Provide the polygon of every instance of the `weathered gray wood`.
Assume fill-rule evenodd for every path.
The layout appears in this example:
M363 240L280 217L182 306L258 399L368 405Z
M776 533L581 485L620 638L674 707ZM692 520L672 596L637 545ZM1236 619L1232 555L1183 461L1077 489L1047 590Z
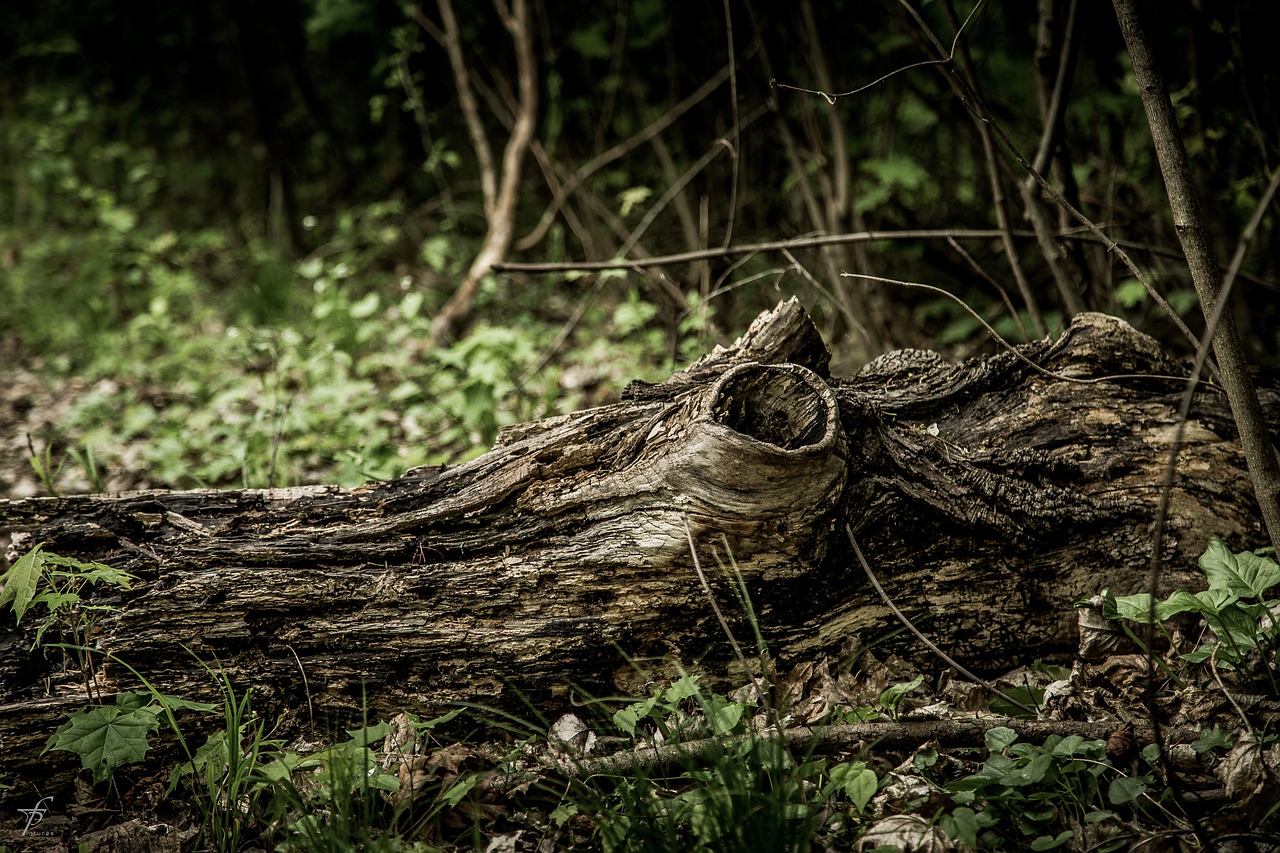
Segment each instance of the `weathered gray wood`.
M621 403L506 430L490 453L452 471L427 470L353 490L315 488L235 492L160 492L0 502L0 529L26 531L17 544L103 561L143 579L102 627L96 642L171 693L207 697L213 684L185 648L220 665L264 704L302 716L314 710L424 711L453 700L546 706L565 701L572 683L598 693L632 690L642 680L629 658L661 670L663 658L722 672L732 655L691 564L689 534L742 641L752 636L716 563L732 559L743 575L773 654L788 659L846 650L881 639L896 627L851 557L842 529L849 523L890 594L939 644L971 667L992 669L1071 652L1075 643L1073 603L1109 585L1122 594L1144 588L1161 470L1174 429L1181 371L1152 341L1114 318L1082 314L1061 339L954 365L931 353L897 352L840 381L827 376L827 351L795 301L762 316L741 340L658 385L629 385ZM1195 583L1195 557L1214 534L1237 546L1261 542L1261 530L1225 401L1211 389L1197 396L1165 541L1165 587ZM0 731L6 732L6 774L44 773L35 755L63 711L83 703L83 690L52 655L28 654L32 631L0 624ZM132 684L127 671L108 661L97 675L104 692ZM892 648L927 661L927 652L901 639Z

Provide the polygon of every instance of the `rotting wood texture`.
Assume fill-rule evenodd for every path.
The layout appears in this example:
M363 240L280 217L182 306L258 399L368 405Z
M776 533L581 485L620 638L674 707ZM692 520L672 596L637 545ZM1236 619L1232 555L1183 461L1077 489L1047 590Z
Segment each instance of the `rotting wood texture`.
M104 562L142 579L103 623L95 642L172 694L208 697L214 685L192 654L217 664L262 702L295 712L427 711L457 699L502 705L567 703L572 685L597 694L631 691L673 661L723 674L730 650L693 567L688 537L742 640L752 638L719 563L740 570L772 653L783 660L850 651L885 637L897 627L852 559L843 528L850 525L891 597L941 646L970 667L989 670L1072 652L1076 642L1072 603L1109 586L1121 594L1144 589L1161 472L1174 431L1184 366L1167 358L1156 343L1113 317L1081 314L1060 338L958 364L917 350L889 354L846 380L829 377L827 347L794 299L761 316L741 339L657 385L631 384L618 404L509 428L489 453L453 470L415 470L402 478L351 490L321 487L273 490L156 492L0 501L0 529L18 532L14 554L42 541L48 551ZM1195 584L1195 558L1213 534L1240 548L1263 540L1225 399L1208 389L1195 398L1163 549L1163 588ZM36 755L64 712L86 701L78 679L62 672L61 653L31 649L33 627L0 624L0 723L12 773L39 765ZM134 685L125 669L106 660L97 676L104 692ZM926 660L928 654L901 638L891 648Z

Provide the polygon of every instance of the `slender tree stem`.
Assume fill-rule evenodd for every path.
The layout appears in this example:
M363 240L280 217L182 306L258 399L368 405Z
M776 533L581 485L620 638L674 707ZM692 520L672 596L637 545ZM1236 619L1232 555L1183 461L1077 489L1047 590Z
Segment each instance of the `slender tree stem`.
M1157 157L1165 183L1174 223L1208 325L1207 330L1239 434L1267 531L1273 545L1280 543L1280 463L1266 427L1256 390L1248 372L1238 332L1222 286L1222 274L1194 185L1188 159L1164 80L1154 60L1132 0L1113 1L1148 120Z

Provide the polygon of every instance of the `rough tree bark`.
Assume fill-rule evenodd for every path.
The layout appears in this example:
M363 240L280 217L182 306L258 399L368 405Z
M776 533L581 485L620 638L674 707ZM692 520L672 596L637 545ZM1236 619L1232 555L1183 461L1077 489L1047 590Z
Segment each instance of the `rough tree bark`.
M848 522L892 598L941 646L969 667L989 670L1071 653L1076 643L1073 603L1109 585L1120 594L1143 589L1161 469L1174 426L1182 374L1154 342L1113 317L1082 313L1060 339L953 365L935 353L903 350L878 359L850 379L830 378L827 349L795 300L761 316L733 347L717 350L660 385L628 385L621 403L507 429L491 452L452 471L426 470L360 488L161 492L0 501L0 530L19 531L13 554L42 541L48 551L103 561L142 578L95 637L100 648L139 669L166 693L208 697L214 685L190 653L213 660L270 708L341 713L427 712L455 699L511 706L567 703L570 684L598 694L634 691L644 679L628 658L654 671L673 661L723 674L731 653L691 564L690 535L705 567L732 558L743 575L772 653L783 660L844 653L885 636L896 627L852 559L843 529ZM1264 537L1226 401L1205 390L1193 409L1164 546L1168 587L1194 584L1195 558L1213 534L1234 546L1257 545ZM56 652L30 651L34 629L7 616L0 625L0 722L5 776L52 772L62 759L37 754L63 714L87 700ZM97 675L104 692L133 685L126 669L107 661ZM731 584L711 568L713 594L732 612ZM929 661L921 650L900 639L897 650ZM1263 396L1276 424L1277 394Z

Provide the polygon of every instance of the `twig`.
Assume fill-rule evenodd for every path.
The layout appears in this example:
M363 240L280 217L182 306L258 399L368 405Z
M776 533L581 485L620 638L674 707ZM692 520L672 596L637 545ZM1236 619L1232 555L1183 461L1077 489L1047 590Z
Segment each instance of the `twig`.
M848 539L858 561L876 592L895 617L914 635L945 662L969 680L984 687L994 695L1031 714L1038 715L1038 711L1018 701L993 684L973 673L952 658L923 634L900 610L882 587L858 545L850 526L846 523L845 528Z
M733 35L732 18L729 0L723 0L728 58L731 110L733 133L729 147L731 156L731 179L729 207L722 247L728 247L732 241L736 213L739 182L741 141L738 102L736 54Z
M637 133L594 157L569 175L532 231L515 241L514 246L517 250L524 251L536 245L543 239L565 199L585 180L601 168L620 158L662 132L686 112L709 95L729 77L729 70L727 65L714 75L695 91Z
M864 749L869 743L891 748L910 748L932 741L944 746L983 746L987 732L998 726L1012 729L1021 739L1040 742L1049 737L1077 735L1092 740L1105 740L1122 725L1117 722L1047 721L1016 719L992 715L937 720L900 720L838 725L787 728L780 733L775 729L746 735L713 737L680 743L665 743L655 746L637 744L636 749L600 756L555 758L538 770L510 773L496 773L483 779L477 787L486 792L508 791L535 781L549 772L580 779L596 776L633 776L637 771L676 764L687 764L731 749L734 745L752 740L768 741L781 737L788 746L815 754ZM1199 728L1186 726L1169 733L1179 743L1190 743L1200 736ZM1150 743L1150 727L1134 726L1131 736L1136 744Z
M719 606L706 578L698 556L687 514L682 513L688 543L694 567L701 586L706 594L714 613L729 641L743 669L744 678L751 678L751 670L743 652Z
M1084 378L1076 377L1050 370L1034 362L1000 335L985 319L959 297L943 289L931 285L857 273L841 272L842 277L858 278L905 287L922 289L945 297L954 301L979 322L997 344L1011 353L1038 373L1060 381L1088 385L1123 379L1158 379L1176 382L1186 382L1188 377L1157 374L1111 374L1098 377Z
M537 105L537 85L528 0L513 0L509 11L504 3L495 1L504 26L510 34L516 56L518 97L514 124L503 153L500 178L494 172L491 152L481 126L468 71L462 61L460 38L450 0L438 0L445 26L445 35L459 96L481 163L481 177L488 227L480 248L463 282L439 311L431 326L430 343L437 346L453 336L469 315L481 280L508 251L513 237L515 210L523 160L533 137Z
M1198 339L1117 242L1108 237L1100 227L1069 202L1031 163L991 114L980 97L970 89L961 76L949 74L947 79L957 81L965 90L960 96L962 103L976 115L985 126L989 126L1018 163L1062 209L1092 233L1119 259L1194 348ZM951 56L933 35L927 24L905 0L900 0L927 34L941 58L939 62L945 65L954 64ZM1217 368L1211 367L1211 372L1217 380Z
M484 201L486 216L491 218L494 212L497 194L497 175L491 147L485 132L461 48L461 39L451 0L437 0L443 24L442 42L449 60L465 125L478 161L482 194ZM412 6L410 12L416 22L428 33L440 32L418 6Z
M500 261L491 265L494 272L531 272L595 271L641 267L656 267L683 264L715 258L771 251L812 248L841 244L885 240L913 240L936 239L987 240L999 237L1002 233L996 229L908 229L897 231L871 231L824 235L700 250L643 258L619 258L601 261L525 263ZM1027 232L1021 232L1015 236L1032 236Z

